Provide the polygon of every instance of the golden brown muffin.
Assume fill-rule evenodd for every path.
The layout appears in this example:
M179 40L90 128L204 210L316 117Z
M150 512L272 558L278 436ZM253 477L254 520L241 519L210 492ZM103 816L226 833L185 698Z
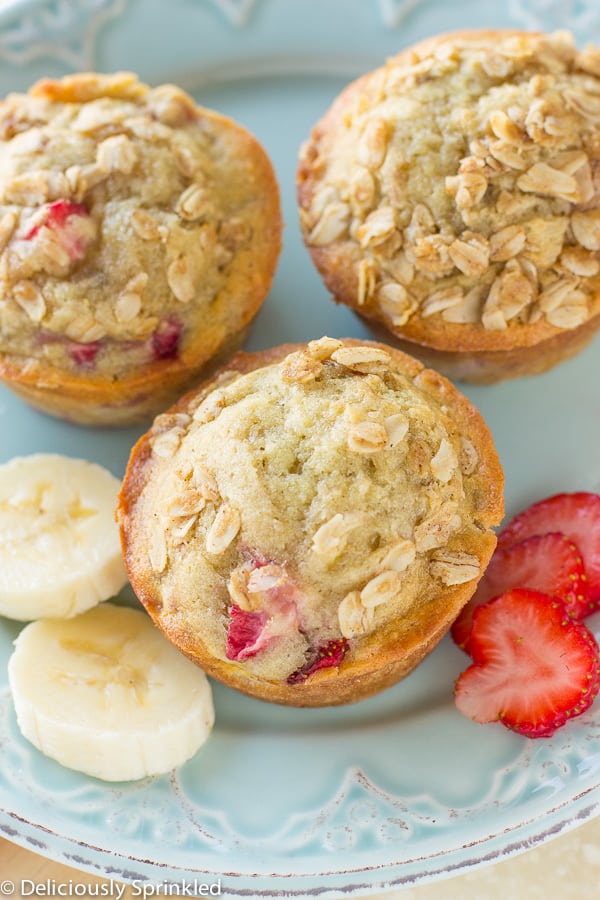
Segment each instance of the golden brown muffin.
M26 400L52 414L89 424L118 425L146 420L172 403L184 390L237 349L269 290L280 250L281 224L278 189L270 162L258 142L240 126L217 113L197 106L182 90L169 84L151 89L126 72L113 75L77 74L58 81L42 80L26 94L11 94L0 105L0 378Z
M600 322L600 51L590 47L578 53L568 33L547 35L510 31L456 32L422 41L347 87L315 128L300 154L298 192L303 235L313 259L333 297L398 339L400 345L452 377L484 382L543 371L579 351L591 339Z
M353 702L381 690L407 675L439 641L475 589L497 542L492 529L503 517L503 473L489 433L478 411L445 379L399 351L377 343L325 338L305 345L289 345L254 354L238 354L220 374L158 418L132 451L120 498L119 517L126 566L136 594L168 638L206 672L234 688L261 699L296 706L320 706Z

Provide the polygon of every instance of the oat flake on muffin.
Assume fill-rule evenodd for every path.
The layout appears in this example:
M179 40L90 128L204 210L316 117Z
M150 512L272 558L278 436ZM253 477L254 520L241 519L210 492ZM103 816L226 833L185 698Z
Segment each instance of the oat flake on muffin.
M280 249L281 224L278 191L270 162L256 140L237 124L215 112L197 106L187 94L171 84L149 89L128 72L111 75L82 74L36 83L27 94L10 94L0 105L0 377L26 399L52 413L95 424L121 424L146 418L167 406L206 367L236 349L268 291Z
M600 51L591 46L579 52L567 32L550 35L508 31L455 32L423 41L351 84L332 105L302 149L297 181L303 234L314 261L335 298L408 343L405 347L454 377L485 381L541 371L576 352L592 337L600 321Z
M352 702L401 680L435 646L474 591L497 542L492 529L503 516L503 475L490 435L478 411L445 379L399 351L376 343L326 338L303 345L290 345L255 354L238 354L221 373L157 419L132 452L121 495L119 513L125 560L134 590L167 637L211 675L252 696L289 705L314 706Z

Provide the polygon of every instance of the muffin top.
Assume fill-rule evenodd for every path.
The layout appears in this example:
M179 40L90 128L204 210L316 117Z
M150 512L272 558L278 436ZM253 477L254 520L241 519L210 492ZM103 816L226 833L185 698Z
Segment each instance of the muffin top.
M302 680L323 654L357 659L371 636L395 637L416 628L434 598L444 597L451 608L451 594L470 581L475 588L496 542L490 530L502 516L502 472L488 432L478 413L450 383L408 356L378 344L325 338L299 347L294 345L255 355L238 354L230 368L201 392L189 395L172 411L159 417L133 454L122 495L121 520L128 566L135 591L175 643L205 664L207 656L235 661L256 677L293 683Z
M382 319L391 330L445 349L468 349L471 345L465 331L477 332L477 347L494 349L522 345L579 326L599 310L600 262L600 51L591 47L578 52L569 33L543 34L483 31L450 34L422 42L346 88L319 124L302 150L299 172L299 195L305 240L332 293L369 316Z
M67 369L87 368L101 375L179 355L191 361L216 351L225 332L240 330L256 312L268 288L280 247L278 192L270 164L257 142L241 127L214 112L197 107L188 95L170 84L151 89L126 72L113 75L79 74L58 81L42 80L26 94L10 94L0 105L0 351L15 358L31 358Z

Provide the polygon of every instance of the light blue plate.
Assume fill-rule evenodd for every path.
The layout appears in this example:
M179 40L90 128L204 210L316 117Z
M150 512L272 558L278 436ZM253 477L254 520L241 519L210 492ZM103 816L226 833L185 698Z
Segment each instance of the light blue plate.
M549 740L528 741L495 726L478 727L459 715L453 704L451 685L468 660L448 639L403 683L372 700L335 710L290 710L253 701L215 684L217 726L208 744L187 764L169 776L113 787L64 769L37 753L18 733L6 683L5 666L18 626L0 620L0 829L8 838L70 865L121 880L219 886L224 896L334 897L370 893L427 879L444 878L542 842L598 812L600 797L600 702ZM600 36L600 6L596 0L465 0L95 0L7 0L0 4L0 93L25 88L37 78L77 69L131 69L150 82L177 81L203 102L237 118L258 136L273 159L280 179L286 224L285 247L275 284L247 346L252 350L290 340L367 334L350 312L330 302L303 250L296 221L294 179L298 146L345 82L417 39L449 28L489 26L573 29L580 41ZM466 390L490 424L506 471L508 513L557 490L600 490L600 419L598 342L576 359L541 377ZM137 431L93 432L56 422L31 411L5 391L0 391L0 460L35 451L56 451L97 460L121 476Z

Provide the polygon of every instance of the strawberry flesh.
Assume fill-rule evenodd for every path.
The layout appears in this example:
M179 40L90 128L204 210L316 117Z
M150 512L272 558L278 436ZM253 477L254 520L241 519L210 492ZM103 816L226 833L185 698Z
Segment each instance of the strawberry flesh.
M297 627L297 607L302 601L301 592L290 576L285 566L266 562L258 564L251 560L238 571L246 575L246 586L256 608L246 611L234 603L230 609L230 619L228 627L226 650L227 658L242 661L254 656L277 640L289 630Z
M345 638L341 638L336 640L331 640L317 649L303 667L290 675L286 681L290 684L295 684L303 682L318 670L325 668L336 667L340 665L349 648L349 641Z
M514 588L525 588L554 596L562 600L569 615L578 620L589 612L589 596L582 557L577 547L560 532L542 535L535 535L504 549L496 549L475 593L452 626L451 635L458 646L470 653L469 640L474 612L477 607L490 599Z
M600 661L597 644L592 634L584 624L566 615L564 605L554 598L539 592L517 589L501 595L478 607L474 614L470 642L473 664L458 678L455 688L455 701L459 710L471 720L481 723L499 721L508 728L527 737L549 737L570 719L580 715L589 708L600 688Z
M78 365L85 368L89 368L93 366L97 355L100 349L100 343L96 341L87 344L79 343L69 343L68 350L71 359Z
M266 630L268 615L264 610L258 611L247 611L234 604L230 609L230 616L226 646L226 657L231 660L242 661L256 655L267 643Z
M78 225L82 218L88 219L90 214L88 208L83 204L64 199L60 199L47 205L45 221L37 224L25 235L25 240L32 240L37 236L42 227L46 227L56 233L60 240L61 245L66 249L73 262L81 259L85 256L86 249L90 239L89 235L82 233Z
M503 550L534 535L545 534L552 532L562 532L578 547L582 554L588 585L588 613L600 607L600 495L587 492L558 494L535 503L515 517L500 533L498 545Z
M182 326L178 319L172 316L161 321L153 333L152 338L152 349L155 359L159 360L173 358L177 357Z
M45 224L49 227L56 229L63 228L71 216L89 216L89 209L83 204L64 199L60 199L51 203L47 207L47 216Z

